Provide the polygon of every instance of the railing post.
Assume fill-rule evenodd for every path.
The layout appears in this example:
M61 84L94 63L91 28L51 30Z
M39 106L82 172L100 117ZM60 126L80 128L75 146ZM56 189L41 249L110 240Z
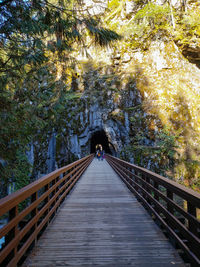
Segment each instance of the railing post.
M138 181L137 177L138 173L137 170L133 170L135 171L135 185L134 186L136 191L138 191L138 185L137 187Z
M145 179L146 183L150 184L150 178L147 176L145 176ZM150 190L146 184L145 188L146 190L149 194L153 193L151 191L151 188ZM148 197L147 195L147 200L151 205L151 202L149 198Z
M47 192L49 189L49 182L46 186L45 184L44 191L45 192ZM50 199L49 194L48 195L45 199L45 206L49 201ZM49 209L48 207L47 211L47 215L48 215L50 207ZM47 222L47 226L49 223L49 219Z
M173 200L173 192L169 189L167 187L166 193L168 194L166 194L168 199ZM169 202L167 200L167 209L170 214L173 214L174 211L173 208ZM167 219L165 216L165 220L168 225L170 225L170 221L168 217Z
M167 198L170 198L168 199L173 200L173 192L169 189L167 187ZM174 211L174 210L170 203L168 201L167 204L167 209L172 215Z
M59 178L58 176L55 180L55 183L56 185L59 180ZM55 194L56 193L60 190L59 189L58 186L56 186ZM58 195L55 201L55 205L56 204L59 198L59 195ZM57 206L56 210L56 212L58 208Z
M187 209L188 213L189 213L194 217L196 218L197 216L196 207L188 201L187 202ZM198 233L196 225L191 221L189 219L188 224L189 231L190 231L197 236L198 236Z
M146 193L147 189L145 182L146 181L146 177L144 173L143 174L142 172L141 177L144 182L144 183L141 184L143 188L145 191L144 193L142 190L142 195L148 202L148 197Z
M157 191L159 188L159 187L158 183L154 180L153 181L153 186ZM156 191L154 191L154 195L155 201L156 199L159 203L159 197ZM154 210L159 213L159 208L158 210L156 203L155 206Z
M133 186L133 179L132 168L129 169L129 170L131 174L129 175L130 179L130 185Z
M55 188L52 192L52 199L54 197L55 193ZM52 188L55 184L55 179L53 179L52 182ZM51 207L52 209L55 204L55 201L53 201L51 205ZM54 212L52 215L52 218L55 214Z
M128 172L128 168L124 163L123 166L125 168L125 172L127 176L129 176L127 170ZM128 183L130 183L130 181L127 177L125 178Z
M31 195L31 203L35 202L37 200L38 196L38 192L35 192L35 193ZM37 207L33 209L31 213L31 219L32 219L36 216L38 212L38 208ZM34 232L37 228L37 221L32 228L32 232ZM37 240L36 241L37 237L38 236L36 236L33 242L33 245L35 245L35 244Z
M14 239L18 232L19 231L18 226L19 225L15 225L8 233L5 238L5 244L7 245L9 243ZM17 216L18 212L18 206L16 206L12 208L9 212L8 222L9 221L10 221ZM11 259L16 255L17 251L17 246L15 246L15 247L11 253L10 252L9 258L11 258Z

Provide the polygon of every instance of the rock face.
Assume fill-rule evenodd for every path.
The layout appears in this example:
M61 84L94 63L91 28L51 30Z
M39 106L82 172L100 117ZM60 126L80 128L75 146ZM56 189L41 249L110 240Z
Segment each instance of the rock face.
M67 133L66 137L65 134L58 138L59 145L56 145L56 133L52 134L48 139L46 144L46 148L36 145L34 146L35 152L35 160L38 159L38 163L36 164L34 169L40 170L37 174L35 171L35 176L39 177L45 173L52 171L58 166L62 166L74 160L95 152L95 148L97 144L102 144L104 150L109 153L115 156L119 156L122 149L129 144L129 137L130 131L129 124L128 113L121 110L118 104L114 103L112 99L108 96L103 103L96 96L94 103L88 104L88 100L87 96L83 96L80 101L81 101L82 111L75 115L72 122L68 117L69 121L66 118L66 125ZM134 101L134 95L130 94L128 102ZM42 158L43 164L39 164L39 158ZM78 106L80 103L76 103Z
M46 133L46 137L44 143L34 143L34 176L39 177L43 174L94 152L97 144L102 144L106 152L150 169L158 173L174 177L181 182L184 176L194 184L198 184L200 170L197 163L199 162L200 126L199 110L200 102L200 70L186 59L173 41L166 38L157 37L151 40L148 49L132 49L131 43L121 42L108 50L88 49L89 59L76 55L79 61L76 66L76 71L80 74L72 82L77 85L70 90L75 94L79 94L80 98L72 99L66 107L69 113L61 114L63 124L55 127L54 131ZM128 0L123 9L129 16L136 7ZM101 12L106 7L98 1L100 6L96 6L91 12ZM93 1L84 1L86 6L90 9ZM181 1L173 1L172 5L178 6ZM155 1L161 4L164 1Z
M95 152L96 145L101 144L106 152L118 157L125 147L129 145L132 132L130 128L130 112L125 110L141 104L141 97L134 84L129 87L129 81L119 84L118 78L113 73L109 75L105 74L105 71L98 71L94 69L89 72L83 74L85 87L84 93L80 99L74 101L66 118L64 118L66 124L62 126L62 135L60 132L54 133L48 133L48 136L43 144L37 142L34 146L34 177L39 177L46 173L54 170L57 166L60 167L74 160Z
M172 167L173 157L169 156L174 152L168 140L168 133L164 137L160 133L164 126L168 127L170 134L179 135L177 151L181 160L177 160L175 172L169 174L179 180L188 172L182 164L183 160L199 160L196 153L198 149L198 138L196 134L200 127L197 117L200 100L199 96L200 70L186 60L173 42L158 41L153 41L148 51L126 51L122 45L117 52L109 53L111 64L94 61L79 64L89 64L91 68L82 67L81 79L77 80L78 92L82 92L80 98L71 101L70 108L66 107L69 111L67 116L63 117L65 123L53 133L48 133L46 140L42 145L34 144L34 176L38 177L70 162L94 152L96 144L102 144L107 153L120 157L163 174ZM197 175L193 173L193 178Z
M102 0L98 1L88 0L84 0L82 1L82 5L86 10L87 8L87 12L88 12L92 15L100 15L104 13L107 7L107 5L108 1L100 1Z

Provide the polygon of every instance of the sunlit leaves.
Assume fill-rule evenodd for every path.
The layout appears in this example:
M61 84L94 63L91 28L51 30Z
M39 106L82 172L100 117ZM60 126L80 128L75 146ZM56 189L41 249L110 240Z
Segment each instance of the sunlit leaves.
M137 13L134 18L135 21L140 20L148 20L148 23L156 24L160 24L164 22L162 21L166 21L167 22L169 18L168 18L170 11L169 6L167 5L162 5L164 6L154 4L152 3L148 3L144 8L140 9Z
M116 32L106 29L102 28L95 28L88 26L89 34L92 36L94 36L94 40L96 45L104 46L108 46L111 42L112 41L121 39L121 38Z
M175 38L179 45L183 46L192 44L194 46L199 46L200 38L200 20L199 18L200 8L198 5L197 7L184 13L181 17L178 16L176 17L178 26L174 34Z
M138 11L134 17L134 18L128 26L130 37L131 38L134 43L135 41L134 47L140 46L147 47L150 40L151 41L154 37L155 36L170 35L170 9L168 5L166 4L162 6L151 3L147 3L143 8ZM142 42L146 42L144 43L142 45Z

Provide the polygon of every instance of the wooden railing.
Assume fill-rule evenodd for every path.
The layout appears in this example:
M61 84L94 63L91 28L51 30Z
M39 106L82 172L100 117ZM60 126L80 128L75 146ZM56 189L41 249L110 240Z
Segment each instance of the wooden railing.
M177 183L138 166L128 163L117 158L107 155L106 158L108 162L119 175L128 187L153 215L153 217L157 218L160 225L164 227L168 235L173 238L179 248L183 251L186 256L186 261L190 262L192 266L200 266L200 222L197 218L197 211L200 212L200 194Z
M24 258L28 249L34 246L35 243L55 214L58 208L66 196L93 159L93 155L90 155L71 164L57 170L41 178L18 191L0 200L0 216L8 217L8 222L0 231L0 238L5 237L5 242L0 252L0 266L16 266L20 264Z

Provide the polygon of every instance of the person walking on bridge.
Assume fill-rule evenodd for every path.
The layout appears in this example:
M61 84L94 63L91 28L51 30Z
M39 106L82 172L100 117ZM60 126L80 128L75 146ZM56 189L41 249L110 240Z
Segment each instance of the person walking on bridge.
M105 157L105 151L103 151L105 150L101 151L101 160L103 161Z
M100 160L101 156L101 151L99 150L97 150L97 159Z

